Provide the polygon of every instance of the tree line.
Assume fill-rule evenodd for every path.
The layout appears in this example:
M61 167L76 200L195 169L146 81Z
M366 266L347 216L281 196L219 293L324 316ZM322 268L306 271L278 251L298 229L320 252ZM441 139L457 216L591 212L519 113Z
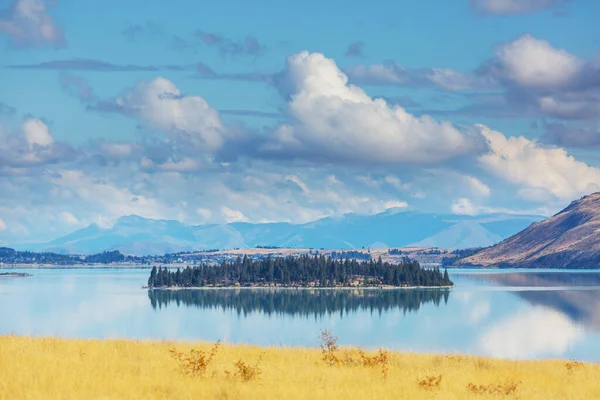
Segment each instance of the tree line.
M422 268L417 261L405 259L396 264L382 261L381 257L377 260L360 261L353 259L338 260L330 257L302 255L295 257L294 256L253 260L245 256L234 261L224 261L219 265L203 264L173 271L166 268L153 266L148 281L148 288L180 287L233 286L277 286L328 287L351 286L371 287L382 286L419 286L436 287L453 285L446 269L443 274L438 268L430 269Z
M62 265L97 264L107 264L125 262L132 260L129 256L125 256L118 251L107 251L100 253L85 256L81 255L63 254L48 252L17 251L11 248L4 247L0 247L0 263L7 264L39 264Z

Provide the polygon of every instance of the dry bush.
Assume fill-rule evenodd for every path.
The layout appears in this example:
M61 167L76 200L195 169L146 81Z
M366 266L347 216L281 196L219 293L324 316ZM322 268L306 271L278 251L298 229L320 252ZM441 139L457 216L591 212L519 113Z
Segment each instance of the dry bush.
M471 392L475 394L491 395L506 396L511 395L516 393L518 389L519 383L492 384L485 385L469 383L466 388Z
M180 370L183 375L194 377L198 376L203 377L210 364L216 355L220 346L220 342L217 342L209 352L193 349L188 353L178 351L174 349L170 349L171 356L178 361Z
M377 355L371 356L367 355L362 349L357 348L358 358L354 358L348 350L345 350L343 360L337 354L339 347L337 343L338 338L334 336L329 330L321 330L321 334L319 335L322 360L330 366L338 366L342 365L348 367L362 366L372 368L381 366L382 377L387 378L389 367L389 352L380 348Z
M359 348L358 351L360 357L360 361L362 366L374 368L373 367L381 366L381 371L384 378L387 378L389 367L389 353L381 348L376 356L369 356L365 354L363 350Z
M575 360L565 363L565 367L569 373L572 373L573 372L581 369L584 368L584 364L581 362Z
M262 359L262 355L254 365L249 364L240 359L234 365L234 369L233 373L229 371L225 371L226 377L231 378L236 378L246 382L258 379L262 373L262 371L260 367L260 363Z
M342 361L343 365L347 367L355 367L361 365L359 360L353 357L350 351L345 349L344 354L344 358Z
M331 331L327 330L322 330L319 336L322 359L325 362L330 366L336 366L340 364L340 361L336 354L340 347L337 344L338 338L332 335Z
M442 379L442 375L437 375L439 376L427 376L423 378L418 378L417 381L418 386L422 389L429 390L436 389L440 387Z

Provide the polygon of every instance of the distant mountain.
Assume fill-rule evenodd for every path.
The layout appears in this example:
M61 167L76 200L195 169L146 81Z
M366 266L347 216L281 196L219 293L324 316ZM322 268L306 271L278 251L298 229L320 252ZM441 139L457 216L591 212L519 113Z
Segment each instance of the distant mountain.
M484 227L484 225L476 221L461 221L456 223L428 238L413 244L413 245L423 247L437 247L451 249L460 249L484 247L500 242L503 238L500 234L492 232Z
M424 245L432 247L457 248L489 246L543 218L538 216L521 216L498 214L479 217L431 214L391 209L385 212L370 216L351 214L335 217L329 217L305 224L273 223L256 224L248 223L235 223L219 225L203 225L195 226L173 221L147 219L134 215L120 218L112 228L106 229L93 225L46 243L14 245L16 249L23 250L89 254L109 250L118 250L125 254L140 255L150 255L206 249L226 249L265 246L342 249L400 247L411 245Z
M562 268L600 268L600 193L594 193L571 203L568 207L552 217L537 223L494 246L483 250L458 262L459 265L471 265L501 267Z

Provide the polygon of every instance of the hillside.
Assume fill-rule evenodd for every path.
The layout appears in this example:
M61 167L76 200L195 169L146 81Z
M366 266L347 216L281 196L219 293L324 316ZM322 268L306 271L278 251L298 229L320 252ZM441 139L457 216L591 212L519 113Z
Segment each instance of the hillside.
M405 247L411 245L446 248L460 248L489 246L526 227L532 222L542 220L540 216L519 216L498 214L479 217L431 214L391 209L377 215L363 215L349 214L337 217L329 217L305 224L273 223L254 224L250 223L236 223L217 225L189 225L176 221L152 220L133 215L121 218L110 229L92 225L47 243L15 244L11 246L18 250L47 251L62 253L90 254L110 250L118 250L125 254L138 255L151 255L207 249L252 248L258 246L271 246L301 248L323 248L336 249Z
M540 222L533 224L526 229L492 247L459 261L458 265L472 265L488 267L556 268L597 268L600 264L600 193L594 193L571 203L568 207L552 217Z

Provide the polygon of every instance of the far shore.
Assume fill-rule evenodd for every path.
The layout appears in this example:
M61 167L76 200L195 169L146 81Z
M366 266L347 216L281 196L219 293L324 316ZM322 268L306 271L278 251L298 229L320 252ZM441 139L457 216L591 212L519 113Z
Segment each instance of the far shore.
M7 277L28 277L32 276L32 275L25 273L15 273L9 272L11 273L0 273L0 278Z
M67 265L45 264L0 264L0 269L88 269L92 268L97 269L151 269L154 265L130 264L83 264Z

